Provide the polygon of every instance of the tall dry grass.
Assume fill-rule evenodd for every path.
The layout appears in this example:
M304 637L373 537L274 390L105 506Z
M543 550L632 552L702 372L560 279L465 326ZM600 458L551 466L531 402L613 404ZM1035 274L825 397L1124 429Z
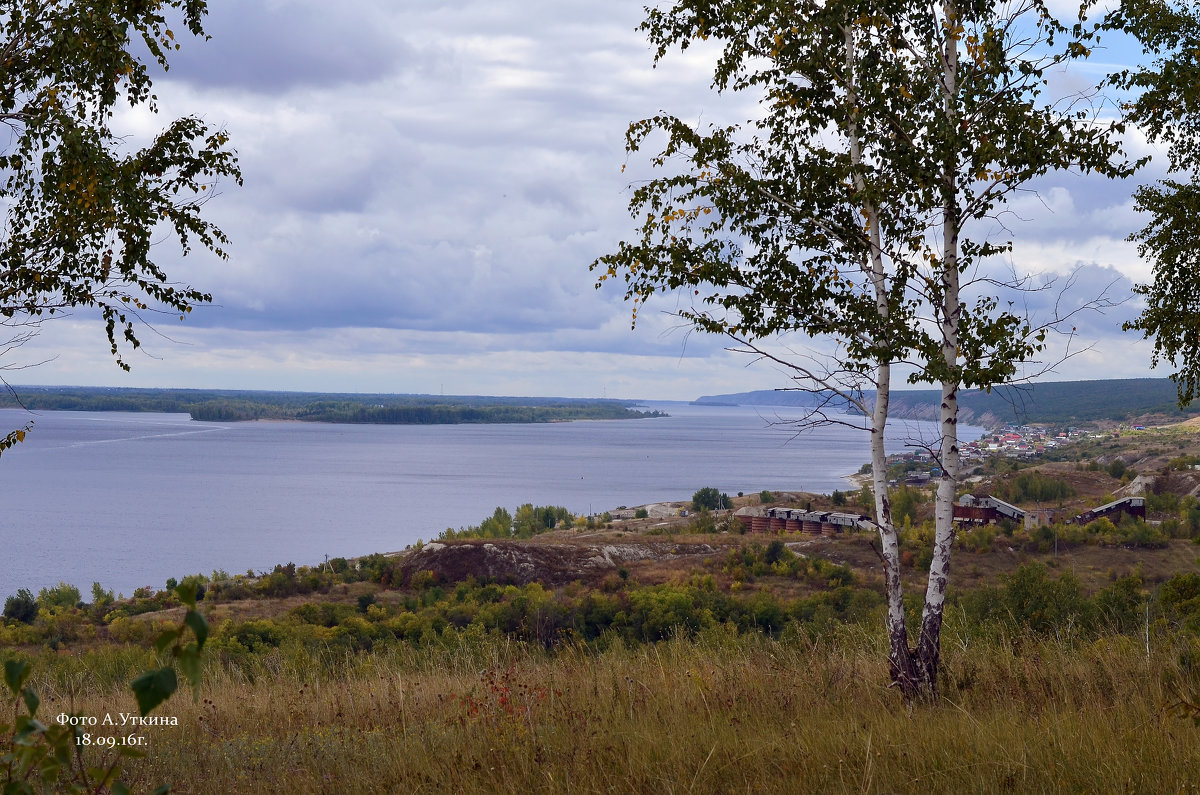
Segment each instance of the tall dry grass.
M1116 636L1089 643L999 635L973 640L947 635L943 702L909 709L887 684L886 659L880 631L848 626L826 639L739 637L715 633L631 648L616 644L602 652L570 647L555 653L488 638L444 649L394 648L368 655L315 657L298 646L287 646L239 666L211 664L197 701L182 691L159 712L178 717L179 727L144 727L148 756L130 767L136 785L170 782L181 792L1028 792L1176 792L1193 790L1200 781L1200 729L1168 711L1178 694L1200 690L1200 659L1194 638L1160 642L1148 655L1138 639ZM93 716L134 710L125 689L96 680L69 693L76 710ZM41 685L62 690L61 674L46 671Z

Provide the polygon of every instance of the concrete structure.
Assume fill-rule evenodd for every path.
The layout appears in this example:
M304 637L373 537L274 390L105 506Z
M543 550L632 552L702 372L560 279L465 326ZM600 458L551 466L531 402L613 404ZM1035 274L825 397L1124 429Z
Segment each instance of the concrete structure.
M1031 529L1045 525L1053 524L1057 517L1057 512L1053 509L1045 509L1039 508L1027 511L1025 517L1024 524L1026 529Z
M1078 524L1087 524L1100 518L1107 518L1119 520L1120 515L1129 515L1144 521L1146 517L1145 497L1127 497L1106 504L1077 515L1073 520Z

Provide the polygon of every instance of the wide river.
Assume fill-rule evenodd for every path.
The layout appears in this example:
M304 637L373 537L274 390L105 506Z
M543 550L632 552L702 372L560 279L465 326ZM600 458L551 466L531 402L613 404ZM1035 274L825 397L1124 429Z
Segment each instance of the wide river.
M800 434L784 422L797 416L796 409L710 407L670 403L651 405L672 415L664 418L519 425L372 426L269 422L205 424L177 414L41 412L25 442L0 456L0 599L22 587L36 590L65 581L79 587L87 599L92 581L128 595L138 586L163 587L166 579L198 572L266 570L278 563L317 564L325 558L391 551L437 536L444 528L477 524L501 505L511 510L521 503L564 505L577 514L685 498L706 485L732 494L766 489L823 492L850 488L844 479L869 459L867 434L840 427L825 427ZM933 435L931 424L894 424L892 450L902 450L902 440ZM16 410L0 410L0 430L24 426L30 415ZM976 438L979 430L963 428L965 438Z

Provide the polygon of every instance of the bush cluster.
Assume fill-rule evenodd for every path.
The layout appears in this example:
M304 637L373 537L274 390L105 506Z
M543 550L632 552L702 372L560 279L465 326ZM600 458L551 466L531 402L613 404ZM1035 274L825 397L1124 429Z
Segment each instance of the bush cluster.
M1025 470L1005 478L998 478L993 485L992 493L1001 499L1016 504L1035 502L1052 502L1061 501L1075 496L1077 491L1066 482L1047 475L1037 470Z
M695 492L692 498L692 510L697 511L709 511L732 508L732 501L728 494L721 492L714 487L704 487Z
M1085 594L1077 577L1069 571L1053 577L1045 565L1032 563L1022 565L998 586L973 589L962 594L957 600L968 629L980 629L999 624L1009 629L1029 630L1039 634L1093 638L1108 634L1140 634L1152 628L1157 632L1175 630L1200 636L1200 574L1188 573L1176 574L1155 591L1149 589L1138 568L1123 576L1114 576L1110 586L1089 597Z
M858 581L850 568L819 558L802 557L790 551L782 541L776 539L765 545L758 543L730 549L720 569L736 582L753 583L760 577L771 575L801 580L821 588L834 588L858 585Z
M867 620L881 604L881 597L873 591L842 586L799 599L784 599L768 591L740 593L718 590L711 577L697 577L690 582L661 585L551 590L536 583L520 586L470 581L461 583L452 591L436 585L419 594L409 593L396 600L379 600L360 611L351 603L309 603L296 608L286 618L225 624L216 631L210 646L235 658L268 651L293 641L312 647L367 651L399 642L422 647L462 636L503 636L553 649L566 642L608 645L618 639L626 643L649 643L720 627L735 633L759 632L776 636L790 625L815 631L846 621Z
M492 515L484 520L478 525L455 530L448 528L439 536L439 540L450 540L472 538L513 538L528 539L562 525L568 526L577 520L574 514L563 506L534 506L530 502L517 507L515 515L502 507L497 507Z

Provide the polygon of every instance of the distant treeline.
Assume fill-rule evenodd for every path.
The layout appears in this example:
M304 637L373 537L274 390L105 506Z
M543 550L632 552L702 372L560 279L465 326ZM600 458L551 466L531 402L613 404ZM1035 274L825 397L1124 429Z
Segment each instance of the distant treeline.
M339 423L386 424L533 423L593 419L624 419L664 416L660 411L635 411L627 401L556 398L535 398L278 392L223 390L167 390L81 387L16 387L16 394L0 394L0 408L23 408L37 410L111 411L188 413L194 420L224 422L259 420L284 420Z
M1182 418L1200 414L1200 401L1182 409L1178 406L1176 385L1168 378L1145 378L1043 383L997 387L989 393L978 390L961 390L958 396L964 422L1066 423L1105 420L1124 421L1151 414ZM696 402L701 404L766 405L806 407L824 405L830 410L847 410L847 403L827 394L780 390L761 391L701 397ZM898 390L891 393L890 412L896 418L938 420L942 393L937 390ZM868 402L874 397L867 393Z

